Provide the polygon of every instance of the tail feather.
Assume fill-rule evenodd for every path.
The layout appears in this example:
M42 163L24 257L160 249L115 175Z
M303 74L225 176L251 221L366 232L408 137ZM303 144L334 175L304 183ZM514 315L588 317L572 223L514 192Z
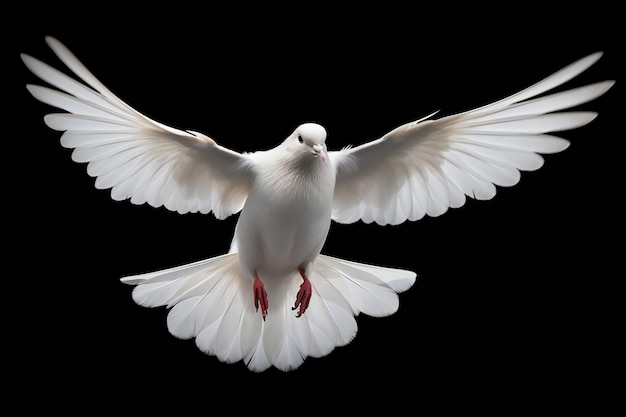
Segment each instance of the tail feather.
M133 292L133 300L144 307L164 306L170 309L167 319L168 330L176 337L183 339L195 338L196 344L200 350L228 364L242 360L253 371L260 372L272 366L284 371L297 369L308 356L319 357L329 354L335 347L349 344L358 331L355 317L360 313L376 316L391 315L398 309L398 293L407 289L415 282L415 274L408 271L361 264L321 255L316 260L310 278L313 290L311 301L305 314L297 319L292 308L301 278L295 273L283 280L265 280L271 307L266 320L254 309L251 282L241 274L237 252L161 271L123 278L122 282L137 285Z
M230 285L231 289L237 293L225 297L230 301L227 305L211 344L213 354L219 359L227 363L236 362L243 359L258 343L261 333L257 316L256 319L252 307L252 301L244 302L241 297L243 288ZM255 332L253 327L251 336L256 335L246 347L242 342L244 322L247 322L251 327L255 325L260 330ZM246 290L246 295L250 292Z
M306 323L300 323L294 316L287 302L282 302L278 300L280 304L277 311L271 311L266 319L264 330L263 346L273 366L277 368L285 371L297 368L303 363L309 349L309 344L306 335Z
M320 255L317 260L315 266L319 273L331 282L341 283L346 288L342 290L342 295L352 306L355 314L362 313L376 317L390 315L396 312L399 306L399 301L397 293L405 291L413 285L417 275L410 271L381 267L348 261L324 255Z

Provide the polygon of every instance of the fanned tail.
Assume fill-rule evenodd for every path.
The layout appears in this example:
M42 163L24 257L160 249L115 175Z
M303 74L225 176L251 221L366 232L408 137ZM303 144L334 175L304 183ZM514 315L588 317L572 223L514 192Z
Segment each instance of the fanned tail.
M245 360L254 371L261 371L271 366L262 346L264 328L261 315L256 313L253 303L251 284L241 272L237 253L232 253L156 272L122 278L122 282L137 286L133 291L133 299L136 303L145 307L155 307L164 306L171 309L167 317L167 326L171 334L182 339L194 338L199 349L227 363Z
M317 257L310 278L314 294L305 314L296 319L292 306L301 281L297 272L288 277L264 278L270 302L268 315L265 322L253 306L252 283L241 274L237 252L224 255L165 270L122 278L122 282L136 286L133 292L133 299L137 304L147 307L164 306L171 309L167 318L167 325L171 334L182 339L194 338L198 349L227 363L244 361L251 371L260 372L272 366L284 371L296 369L309 357L320 357L329 354L335 347L348 344L357 333L356 315L360 313L378 317L392 314L397 311L399 304L398 293L407 290L415 283L416 274L412 272L357 263L323 255Z

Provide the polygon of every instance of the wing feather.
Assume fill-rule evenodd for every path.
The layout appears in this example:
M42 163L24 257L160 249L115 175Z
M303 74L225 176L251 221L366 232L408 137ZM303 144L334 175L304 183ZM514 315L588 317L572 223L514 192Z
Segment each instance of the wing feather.
M440 216L450 207L456 208L465 204L466 196L484 200L494 198L498 186L512 186L518 183L521 171L531 171L540 168L545 162L541 154L561 152L569 146L569 141L547 133L566 131L586 125L596 117L598 113L586 111L562 111L598 98L613 85L614 81L600 82L538 97L570 80L594 64L602 53L594 53L577 61L539 82L517 93L498 101L469 111L432 120L422 119L399 126L381 138L359 146L329 153L329 158L335 166L337 175L333 204L333 219L338 222L349 223L361 220L367 223L396 224L409 220L418 220L425 215Z
M102 189L111 189L111 197L116 200L128 199L135 204L147 203L155 207L165 206L167 209L181 213L192 212L212 213L220 219L240 211L247 197L252 178L252 162L248 156L221 147L210 138L197 132L179 130L154 121L135 110L112 93L64 46L54 38L47 37L46 41L58 57L83 83L30 56L22 54L23 62L34 74L54 88L29 84L26 88L37 100L65 111L67 113L52 113L45 116L44 121L52 129L64 132L61 138L61 146L73 149L72 160L87 164L87 173L96 178L95 187Z

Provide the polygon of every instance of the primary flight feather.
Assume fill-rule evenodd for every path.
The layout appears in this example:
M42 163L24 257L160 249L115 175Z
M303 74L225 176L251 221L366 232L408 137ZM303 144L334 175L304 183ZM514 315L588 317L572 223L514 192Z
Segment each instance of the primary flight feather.
M73 161L87 163L87 173L96 178L96 188L111 189L111 198L182 212L213 213L219 220L240 212L229 254L165 270L121 278L124 283L135 285L132 298L141 306L170 308L166 323L171 334L182 339L194 338L199 349L228 363L243 360L252 371L262 371L272 366L285 371L299 367L308 356L321 357L350 342L357 332L356 316L361 313L373 316L391 315L399 308L398 294L410 288L417 278L414 272L353 262L320 254L332 220L348 224L359 220L386 225L443 214L449 207L461 207L468 197L488 200L496 194L496 186L512 186L520 180L520 170L536 170L544 163L540 154L560 152L570 143L549 133L581 127L595 118L595 112L562 111L597 98L611 87L614 81L605 81L543 96L587 69L600 58L601 52L584 57L534 85L505 99L465 112L434 119L434 115L397 127L378 139L357 147L328 152L325 128L312 122L299 125L284 141L271 150L246 153L232 152L201 133L176 129L151 120L115 96L59 41L47 36L46 43L81 82L26 54L21 54L26 67L52 87L27 85L34 98L66 112L49 114L43 119L50 128L62 131L61 145L73 149Z

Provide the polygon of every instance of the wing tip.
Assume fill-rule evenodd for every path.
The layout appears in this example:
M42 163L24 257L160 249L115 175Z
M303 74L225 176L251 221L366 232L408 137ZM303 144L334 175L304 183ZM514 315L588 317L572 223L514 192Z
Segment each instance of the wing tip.
M568 140L563 138L558 138L562 140L558 143L560 143L560 146L553 152L551 153L557 153L562 152L569 148L571 144L572 143Z
M594 62L598 60L604 55L604 51L600 50L601 51L597 51L587 56L589 57L593 57Z
M139 278L136 276L126 276L128 277L124 277L120 278L120 282L121 282L128 285L136 285L145 280L140 278Z
M46 35L44 39L46 43L49 47L53 49L59 45L62 45L60 41L59 41L54 37L50 35Z
M572 63L570 67L574 67L580 65L582 66L581 72L586 70L593 65L604 55L604 51L597 51L586 56Z
M585 63L584 67L587 68L593 65L604 55L604 51L596 51L585 56L572 63L572 65L583 63Z
M41 62L36 58L26 53L20 53L20 58L26 67L33 72L33 71L32 67L38 63L39 62Z
M583 119L582 123L581 127L587 124L592 122L593 120L597 118L599 113L594 111L587 111L582 113L584 113L584 121Z
M45 124L51 129L57 131L63 132L67 130L68 129L58 123L59 122L59 118L63 118L66 113L50 113L45 115L44 115L43 119Z
M25 86L27 90L31 95L35 96L37 90L40 86L33 84L29 83Z
M605 80L604 82L600 82L603 91L599 94L601 95L608 91L611 88L615 85L616 81L617 80Z

